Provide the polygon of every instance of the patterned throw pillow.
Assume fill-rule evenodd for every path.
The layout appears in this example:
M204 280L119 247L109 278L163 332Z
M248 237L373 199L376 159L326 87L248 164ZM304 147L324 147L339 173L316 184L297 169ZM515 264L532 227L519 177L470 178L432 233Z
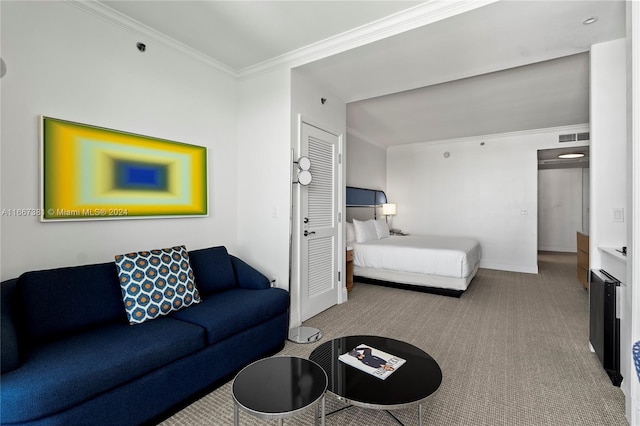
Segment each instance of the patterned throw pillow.
M200 302L200 296L195 284L193 272L190 265L188 253L185 246L177 246L169 248L159 249L115 256L115 261L118 271L120 284L125 308L130 324L137 324Z

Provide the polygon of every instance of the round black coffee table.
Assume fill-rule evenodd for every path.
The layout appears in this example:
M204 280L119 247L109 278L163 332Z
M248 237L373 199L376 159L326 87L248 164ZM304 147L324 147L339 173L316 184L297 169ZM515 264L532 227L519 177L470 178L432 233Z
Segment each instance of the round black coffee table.
M310 355L309 359L316 362L326 371L329 381L328 391L339 399L352 405L367 408L385 410L397 421L401 423L389 410L400 409L418 405L420 426L422 422L422 405L428 397L437 391L442 381L442 372L437 362L426 352L408 343L389 338L373 336L349 336L331 340L317 347ZM338 360L339 356L361 345L365 345L406 360L404 364L383 380Z
M282 356L262 359L251 364L240 371L236 376L232 384L232 394L234 401L234 425L239 426L239 409L263 419L277 419L280 426L283 419L295 416L315 406L315 423L325 425L325 404L324 396L327 389L327 377L325 371L315 362L302 358Z

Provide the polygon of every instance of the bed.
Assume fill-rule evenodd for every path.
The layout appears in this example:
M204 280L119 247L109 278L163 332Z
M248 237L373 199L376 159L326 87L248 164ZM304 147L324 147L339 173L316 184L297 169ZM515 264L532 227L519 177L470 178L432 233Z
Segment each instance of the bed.
M378 217L378 209L386 200L386 195L381 191L347 187L347 244L353 251L354 279L359 281L411 289L452 296L460 297L468 287L478 270L481 257L481 249L479 243L471 238L456 236L424 235L390 235L385 219ZM365 198L373 200L373 205L368 205L362 201L367 191L372 191L375 195ZM354 203L353 189L357 190L359 203ZM350 208L360 209L356 212L349 213Z

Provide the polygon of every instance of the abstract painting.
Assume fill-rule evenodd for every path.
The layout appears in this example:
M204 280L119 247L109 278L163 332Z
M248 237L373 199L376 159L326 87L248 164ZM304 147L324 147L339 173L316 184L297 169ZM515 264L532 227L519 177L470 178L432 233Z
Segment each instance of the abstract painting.
M82 124L43 116L41 120L41 177L42 221L82 220L206 216L208 212L207 171L207 151L204 147Z

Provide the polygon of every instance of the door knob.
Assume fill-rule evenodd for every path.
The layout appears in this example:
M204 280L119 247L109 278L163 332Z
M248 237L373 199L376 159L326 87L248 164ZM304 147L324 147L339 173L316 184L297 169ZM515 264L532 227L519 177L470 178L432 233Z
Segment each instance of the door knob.
M314 232L316 231L312 231L310 232L306 230L304 232L304 236L308 236L316 233Z

